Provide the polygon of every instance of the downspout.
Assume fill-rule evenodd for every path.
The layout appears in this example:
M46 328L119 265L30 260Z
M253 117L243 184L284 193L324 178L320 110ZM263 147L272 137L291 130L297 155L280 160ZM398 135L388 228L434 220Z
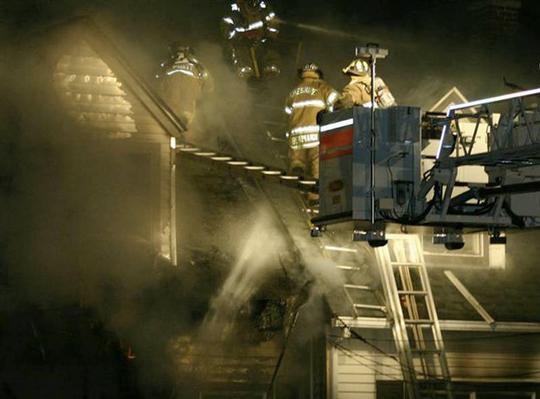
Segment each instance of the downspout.
M170 230L169 238L170 256L171 263L174 267L178 265L177 256L177 238L176 215L176 138L172 136L170 138L170 210Z

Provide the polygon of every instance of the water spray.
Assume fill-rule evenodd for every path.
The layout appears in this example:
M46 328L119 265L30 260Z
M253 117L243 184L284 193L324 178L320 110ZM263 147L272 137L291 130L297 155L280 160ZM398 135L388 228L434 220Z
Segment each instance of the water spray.
M277 21L281 24L296 27L296 28L305 30L321 34L337 37L347 38L357 40L366 40L358 35L346 32L339 30L331 29L316 25L307 24L290 21L286 21L277 17Z

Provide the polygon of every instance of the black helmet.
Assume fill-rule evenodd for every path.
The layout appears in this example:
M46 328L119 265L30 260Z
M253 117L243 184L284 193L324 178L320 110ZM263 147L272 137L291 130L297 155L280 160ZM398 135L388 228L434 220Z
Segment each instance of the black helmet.
M318 78L323 79L323 72L316 63L307 63L300 69L298 69L298 74L299 78L303 78L307 75L316 74L318 75Z

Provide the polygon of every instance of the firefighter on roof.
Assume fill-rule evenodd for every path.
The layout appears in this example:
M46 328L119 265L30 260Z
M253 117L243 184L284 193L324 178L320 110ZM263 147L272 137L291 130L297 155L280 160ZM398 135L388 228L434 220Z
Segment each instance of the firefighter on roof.
M349 65L342 70L344 74L350 76L350 81L344 88L336 104L335 108L349 108L353 106L362 106L371 107L371 70L368 60L361 58L356 58ZM381 78L375 77L375 106L381 108L386 108L397 104L389 89Z
M338 96L337 92L323 80L323 73L316 64L310 63L298 71L301 81L297 87L291 91L286 101L285 111L289 116L289 127L288 134L290 169L293 174L303 176L319 177L319 127L317 123L317 115L321 110L331 109Z
M210 79L207 71L204 67L195 57L191 48L174 42L169 48L170 56L168 60L162 63L160 73L156 76L160 81L160 88L163 98L167 104L180 119L189 127L195 117L196 105L197 101L201 98L205 91L211 91L212 87Z
M229 44L233 64L238 75L243 78L252 78L271 77L279 74L279 54L272 48L273 42L279 33L276 15L272 10L268 1L252 0L237 0L230 3L229 11L222 19L221 23L223 35Z

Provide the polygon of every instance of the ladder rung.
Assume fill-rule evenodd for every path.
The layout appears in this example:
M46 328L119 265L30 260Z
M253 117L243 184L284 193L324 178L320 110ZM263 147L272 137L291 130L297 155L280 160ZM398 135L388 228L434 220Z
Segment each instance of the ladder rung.
M420 389L420 393L426 393L430 395L431 396L428 397L432 397L431 395L435 395L439 396L443 398L448 398L448 391L447 391L440 389L429 389L425 388L427 389ZM449 381L444 379L444 378L434 380L433 378L427 379L422 379L420 378L417 380L423 384L445 384L449 382Z
M408 290L398 290L398 294L401 295L428 295L428 292L426 291Z
M334 245L324 245L322 248L323 250L337 252L357 253L357 251L356 249L352 249L347 247L343 247Z
M361 285L348 284L344 284L344 287L350 289L354 289L366 291L371 291L371 289L369 286Z
M405 266L410 267L414 267L418 268L424 266L424 264L423 263L411 262L390 262L390 264L394 267Z
M450 381L447 362L443 345L436 340L441 334L434 305L431 299L431 288L426 265L423 258L420 240L417 235L408 236L402 240L400 235L392 236L388 236L389 244L378 259L379 264L384 276L382 283L385 295L388 300L388 310L394 317L392 325L396 346L400 355L406 357L407 362L412 365L411 378L415 377L421 388L426 389L432 384L433 388L422 392L432 393L436 389L444 393L446 399L452 395L444 389L449 387L440 383ZM415 305L425 299L425 311L422 306L419 311ZM399 342L397 337L408 337L405 341ZM421 397L435 397L435 395L420 394ZM407 313L407 305L412 306ZM391 247L394 240L395 247Z
M407 324L416 325L430 325L430 326L434 324L434 321L426 319L405 319L405 323Z
M337 265L336 268L343 270L361 270L361 268L355 266L341 265Z
M411 352L415 354L440 354L441 352L441 350L435 349L411 349Z
M354 304L352 305L356 308L371 310L375 310L380 311L384 313L386 313L386 308L385 306L375 305L357 304Z

